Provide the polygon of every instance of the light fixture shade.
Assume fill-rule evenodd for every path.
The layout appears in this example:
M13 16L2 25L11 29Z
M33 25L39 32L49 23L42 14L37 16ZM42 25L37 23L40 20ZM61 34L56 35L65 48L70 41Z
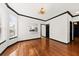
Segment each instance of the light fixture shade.
M43 8L40 9L40 14L45 14L45 9Z

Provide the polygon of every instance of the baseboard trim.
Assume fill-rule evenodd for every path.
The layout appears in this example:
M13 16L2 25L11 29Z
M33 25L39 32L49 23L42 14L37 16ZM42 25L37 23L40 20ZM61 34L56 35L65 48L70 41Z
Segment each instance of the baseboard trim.
M13 37L8 39L11 40L19 37L17 36Z
M42 37L47 38L45 36L41 36L42 39Z
M17 42L29 41L40 39L42 38L40 36L39 38L34 38L25 40L21 40Z
M48 38L51 40L64 44L66 44L66 45L70 43L68 43L62 42L54 39L52 38Z
M18 41L6 47L2 53L0 53L0 56L2 56L2 55L7 49L8 48L18 43L25 41L30 41L40 39L41 37L37 38L34 38L26 40L24 40Z

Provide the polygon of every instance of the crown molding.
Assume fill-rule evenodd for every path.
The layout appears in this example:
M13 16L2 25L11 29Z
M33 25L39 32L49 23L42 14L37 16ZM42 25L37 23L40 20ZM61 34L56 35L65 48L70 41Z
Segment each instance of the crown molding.
M11 7L7 4L9 3L5 3L6 6L15 13L20 16L28 17L29 18L38 20L45 21L45 20L37 18L30 16L25 15L21 14L16 11Z
M21 14L16 11L10 6L9 7L8 3L5 3L6 6L15 13L20 16L26 17L37 20L44 21L46 22L47 21L51 20L60 16L66 14L66 13L72 17L76 17L79 16L79 15L73 15L69 12L71 11L67 11L59 14L50 18L46 20L41 19L34 17Z

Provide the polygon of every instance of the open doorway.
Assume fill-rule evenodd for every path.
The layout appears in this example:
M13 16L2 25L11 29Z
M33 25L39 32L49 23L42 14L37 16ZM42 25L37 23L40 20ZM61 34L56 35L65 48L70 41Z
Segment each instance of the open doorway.
M49 38L49 24L46 24L46 38Z
M49 24L41 24L41 37L44 37L49 38Z
M78 43L79 39L79 21L75 21L77 22L73 22L74 31L73 29L74 33L74 41L77 41Z
M74 37L79 37L79 22L74 22Z
M49 45L49 24L41 24L41 28L40 26L41 32L41 49L48 49Z
M73 21L75 22L70 22L70 42L78 42L79 40L79 22L77 21Z

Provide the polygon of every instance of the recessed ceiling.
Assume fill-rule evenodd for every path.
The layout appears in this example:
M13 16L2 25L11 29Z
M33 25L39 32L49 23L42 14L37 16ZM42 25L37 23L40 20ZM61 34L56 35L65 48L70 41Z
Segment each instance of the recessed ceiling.
M76 12L79 12L79 3L9 3L10 7L11 7L19 13L21 14L30 16L42 19L46 20L57 15L66 11L70 11L71 13L71 14L75 15L79 13ZM40 12L39 14L40 8L44 8L45 10L45 14L41 15Z

